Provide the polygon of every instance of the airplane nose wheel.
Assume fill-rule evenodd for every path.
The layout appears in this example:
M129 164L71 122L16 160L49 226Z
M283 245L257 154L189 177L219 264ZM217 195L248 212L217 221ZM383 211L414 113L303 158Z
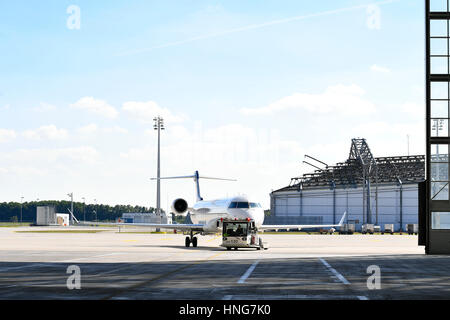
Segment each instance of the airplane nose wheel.
M189 236L185 238L185 246L188 247L189 247L192 242L192 244L193 247L197 247L197 238L192 235L191 236L190 238Z

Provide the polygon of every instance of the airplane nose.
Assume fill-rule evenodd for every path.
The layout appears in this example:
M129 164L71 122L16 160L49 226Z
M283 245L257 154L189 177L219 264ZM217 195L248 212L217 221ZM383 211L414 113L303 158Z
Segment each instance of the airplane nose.
M252 209L247 211L248 217L249 218L254 221L259 222L260 218L261 220L261 215L259 211L260 210L254 209Z

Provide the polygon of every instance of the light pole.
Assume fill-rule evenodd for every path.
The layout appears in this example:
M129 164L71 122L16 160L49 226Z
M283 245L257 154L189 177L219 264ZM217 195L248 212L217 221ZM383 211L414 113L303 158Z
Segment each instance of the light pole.
M407 155L409 156L410 155L409 148L409 134L407 134Z
M94 199L95 204L95 208L94 212L95 216L95 222L97 219L97 199Z
M154 118L154 130L157 130L158 134L157 155L157 198L156 200L157 204L156 213L159 220L159 223L161 223L161 215L160 194L160 134L161 130L165 130L164 123L164 121L162 117L158 116L158 117Z
M22 195L21 199L21 203L20 216L20 221L22 224L22 211L23 201L24 197Z
M83 217L84 221L86 221L85 214L85 197L82 197L83 203Z
M73 214L73 192L68 194L67 194L71 199L71 208L70 215L71 213L70 220L71 225L75 224L74 223Z

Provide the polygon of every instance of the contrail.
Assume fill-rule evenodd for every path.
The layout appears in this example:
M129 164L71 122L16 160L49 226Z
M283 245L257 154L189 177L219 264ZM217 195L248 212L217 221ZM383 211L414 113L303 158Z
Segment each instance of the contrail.
M234 33L267 27L269 26L287 23L317 17L329 15L366 8L372 5L381 5L388 4L401 1L402 0L386 0L384 1L380 1L367 4L349 7L326 11L304 15L298 16L275 20L258 24L249 25L224 31L210 34L202 35L178 41L170 42L148 48L140 49L124 52L117 54L119 56L124 56L138 54L152 51L152 50L165 48L184 44L201 40L209 39L218 37Z

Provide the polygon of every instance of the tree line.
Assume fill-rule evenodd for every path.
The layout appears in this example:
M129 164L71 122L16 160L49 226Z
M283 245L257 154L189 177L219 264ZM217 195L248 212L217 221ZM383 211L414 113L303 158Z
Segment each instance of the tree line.
M123 213L129 213L133 212L144 213L153 213L157 209L150 207L123 205L118 205L112 206L101 204L86 204L82 202L73 202L74 214L76 219L80 221L113 221L117 218L121 217ZM50 200L48 201L36 201L20 203L20 202L7 202L0 203L0 221L5 222L20 222L22 217L22 222L36 222L36 208L39 206L55 206L56 212L59 213L69 213L71 206L71 201L62 201Z

